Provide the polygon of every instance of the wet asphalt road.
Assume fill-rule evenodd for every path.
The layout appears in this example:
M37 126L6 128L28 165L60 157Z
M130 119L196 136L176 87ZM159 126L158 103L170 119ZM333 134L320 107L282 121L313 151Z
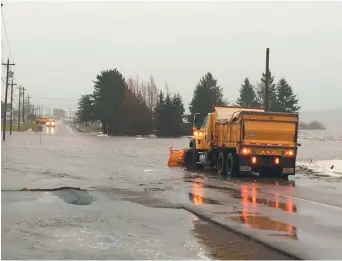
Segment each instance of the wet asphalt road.
M341 221L338 217L342 214L340 183L315 179L311 179L306 175L298 175L295 180L288 182L250 178L227 181L219 180L210 173L187 173L180 168L168 169L166 165L170 141L165 139L137 139L120 137L98 137L93 134L76 134L68 125L58 124L55 129L46 128L42 136L35 133L15 133L2 144L2 259L182 259L289 259L284 256L256 242L204 221L184 210L180 206L188 207L236 227L256 233L256 237L275 241L281 245L325 259L341 257ZM173 140L173 147L185 147L187 139ZM62 187L72 187L76 189L58 189ZM31 191L18 191L26 188Z

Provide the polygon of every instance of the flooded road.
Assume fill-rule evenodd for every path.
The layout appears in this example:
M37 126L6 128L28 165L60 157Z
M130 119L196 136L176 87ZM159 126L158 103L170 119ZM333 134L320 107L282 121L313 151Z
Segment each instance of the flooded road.
M166 165L170 140L150 138L140 139L120 137L99 137L95 134L76 134L68 125L58 124L55 129L46 127L42 135L30 132L15 133L2 144L2 258L7 259L164 259L290 259L285 256L241 235L205 221L208 216L241 232L250 231L255 238L275 241L287 248L303 249L300 254L316 249L317 255L326 258L341 257L341 251L336 247L342 245L341 221L337 217L342 215L340 199L342 188L337 167L334 173L317 173L309 167L315 163L305 148L314 149L309 136L303 136L300 172L292 181L261 180L251 177L238 180L223 181L210 173L188 173L178 168L169 169ZM173 147L184 147L189 143L187 139L173 140ZM329 157L328 152L319 160L337 161L341 154ZM202 218L182 209L204 214ZM335 148L342 139L331 143ZM337 148L335 154L341 152Z

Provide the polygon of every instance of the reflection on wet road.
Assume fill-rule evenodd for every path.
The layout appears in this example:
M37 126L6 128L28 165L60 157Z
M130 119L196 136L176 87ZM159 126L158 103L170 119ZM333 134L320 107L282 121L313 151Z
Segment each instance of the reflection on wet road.
M181 259L185 258L198 259L288 259L288 257L267 248L263 245L203 220L180 208L201 212L205 217L264 242L279 246L285 251L289 249L300 255L315 259L341 258L342 220L338 218L342 213L340 183L313 182L304 175L300 174L290 181L266 179L262 180L255 177L244 177L232 180L221 180L211 172L189 173L180 168L166 168L168 139L108 137L76 133L67 125L57 123L56 128L45 128L41 136L31 132L13 134L2 146L2 162L3 258L45 258L47 254L54 259ZM188 145L188 139L173 140L174 148ZM323 189L316 184L324 185Z
M295 190L302 190L294 185L294 181L266 180L251 180L251 182L223 181L208 179L205 175L189 173L186 181L189 185L183 190L188 192L192 206L182 201L186 208L194 213L200 213L204 216L231 227L235 227L240 224L239 231L262 240L267 243L285 250L304 258L313 259L317 257L321 259L330 258L334 259L342 257L342 251L340 247L342 242L342 220L335 218L342 215L342 204L329 205L319 202L323 200L313 201L295 197ZM177 200L171 191L164 195L171 200ZM271 191L267 189L270 184L274 184ZM321 194L316 194L317 199L320 199ZM336 196L332 193L331 197Z

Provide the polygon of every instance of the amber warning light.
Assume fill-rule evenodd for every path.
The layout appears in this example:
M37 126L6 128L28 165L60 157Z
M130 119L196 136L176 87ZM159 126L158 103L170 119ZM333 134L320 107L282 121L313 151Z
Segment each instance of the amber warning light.
M199 131L194 131L194 136L203 136L203 132Z

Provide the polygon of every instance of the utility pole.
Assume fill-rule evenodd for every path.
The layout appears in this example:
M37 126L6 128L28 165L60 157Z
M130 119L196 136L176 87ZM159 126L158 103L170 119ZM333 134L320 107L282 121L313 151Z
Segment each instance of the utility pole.
M264 106L264 110L267 111L269 110L269 48L266 48L266 67L265 84L265 89Z
M22 86L23 97L22 101L23 103L22 108L23 110L22 115L23 113L22 119L23 117L23 123L25 123L25 90L28 90L26 89L23 87Z
M27 97L28 106L27 104L28 108L28 111L27 109L28 114L30 114L32 110L30 110L30 99L32 98L29 94Z
M16 85L18 85L13 83L13 79L12 77L11 88L11 100L10 107L11 105L10 112L10 135L12 134L13 120L13 86Z
M31 96L29 94L27 97L28 106L27 104L27 123L28 121L28 117L31 113L30 106L30 100Z
M3 116L4 114L3 121L3 139L5 142L6 130L7 106L8 91L8 87L9 83L10 71L9 69L10 65L15 65L14 63L10 64L9 59L9 57L6 64L3 63L1 64L6 66L6 80L5 97L4 111ZM13 75L11 75L12 78ZM13 74L12 72L11 73L12 74Z
M18 101L19 99L18 106L18 131L20 131L21 117L21 93L22 87L20 87L22 86L18 87L19 91L19 96Z
M50 114L51 110L49 107L49 117L51 116L51 112Z

